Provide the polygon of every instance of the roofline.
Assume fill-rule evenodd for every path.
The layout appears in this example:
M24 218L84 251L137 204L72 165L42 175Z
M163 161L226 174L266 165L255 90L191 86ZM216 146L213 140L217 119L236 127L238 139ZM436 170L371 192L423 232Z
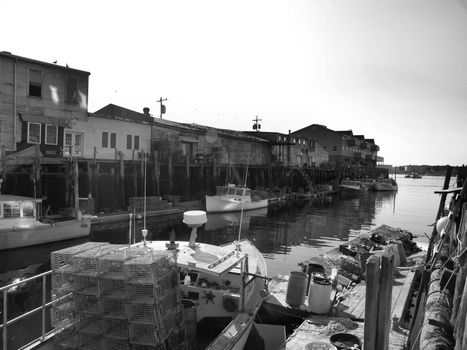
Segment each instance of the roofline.
M91 73L89 72L77 69L66 67L59 65L47 62L37 60L25 57L12 54L10 52L4 51L0 51L0 57L4 57L9 58L13 60L18 60L30 63L32 63L45 66L56 69L65 70L76 73L90 75Z

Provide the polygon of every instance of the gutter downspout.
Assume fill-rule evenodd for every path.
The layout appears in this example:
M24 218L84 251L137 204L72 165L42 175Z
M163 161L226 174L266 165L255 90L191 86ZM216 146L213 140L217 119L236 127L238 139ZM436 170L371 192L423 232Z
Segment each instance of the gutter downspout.
M14 59L14 63L13 76L14 76L13 81L14 79L13 85L14 83L13 90L13 150L15 151L17 150L16 139L17 122L16 119L17 114L16 109L17 100L16 91L17 87L16 80L16 72L17 58Z

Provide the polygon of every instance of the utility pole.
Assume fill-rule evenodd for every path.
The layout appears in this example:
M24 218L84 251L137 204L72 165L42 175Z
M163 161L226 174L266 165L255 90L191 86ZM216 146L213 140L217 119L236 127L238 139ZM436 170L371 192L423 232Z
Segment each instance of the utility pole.
M253 124L253 129L257 131L258 133L260 128L261 130L261 126L258 122L262 120L263 119L259 119L257 115L256 118L252 120L253 122L254 120L255 124Z
M161 96L160 99L155 102L157 102L161 103L160 104L160 117L162 120L162 114L165 114L166 112L166 106L162 104L163 101L167 101L167 98L163 99Z

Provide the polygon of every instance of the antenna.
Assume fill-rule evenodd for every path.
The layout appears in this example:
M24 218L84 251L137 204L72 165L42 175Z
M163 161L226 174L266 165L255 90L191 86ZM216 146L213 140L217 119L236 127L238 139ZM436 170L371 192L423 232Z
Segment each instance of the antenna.
M252 120L252 121L256 122L253 125L253 129L257 131L258 133L260 128L261 130L261 126L258 122L263 120L261 119L259 119L257 115L256 118Z
M238 237L237 241L240 241L241 235L242 222L243 218L244 204L245 203L243 198L245 195L247 183L247 179L249 163L251 149L250 148L248 155L244 184L242 194L242 200L241 211L239 227ZM238 251L240 246L238 245L237 248Z

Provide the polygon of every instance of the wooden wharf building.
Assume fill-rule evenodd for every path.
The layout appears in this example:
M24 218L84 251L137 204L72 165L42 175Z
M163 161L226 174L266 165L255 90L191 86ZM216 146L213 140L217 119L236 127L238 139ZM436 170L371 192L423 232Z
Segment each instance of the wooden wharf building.
M55 209L74 206L79 198L81 208L85 211L112 211L127 209L130 197L143 197L146 182L146 195L151 196L177 196L187 200L204 198L205 194L214 193L216 186L231 183L242 184L247 177L247 185L253 189L275 191L307 191L319 184L345 177L361 175L363 168L368 173L388 173L385 169L329 165L328 151L310 137L291 134L235 131L188 123L179 123L151 116L147 107L140 113L110 103L92 114L88 110L88 98L89 72L23 57L3 51L0 55L0 162L1 192L43 198L45 208Z

